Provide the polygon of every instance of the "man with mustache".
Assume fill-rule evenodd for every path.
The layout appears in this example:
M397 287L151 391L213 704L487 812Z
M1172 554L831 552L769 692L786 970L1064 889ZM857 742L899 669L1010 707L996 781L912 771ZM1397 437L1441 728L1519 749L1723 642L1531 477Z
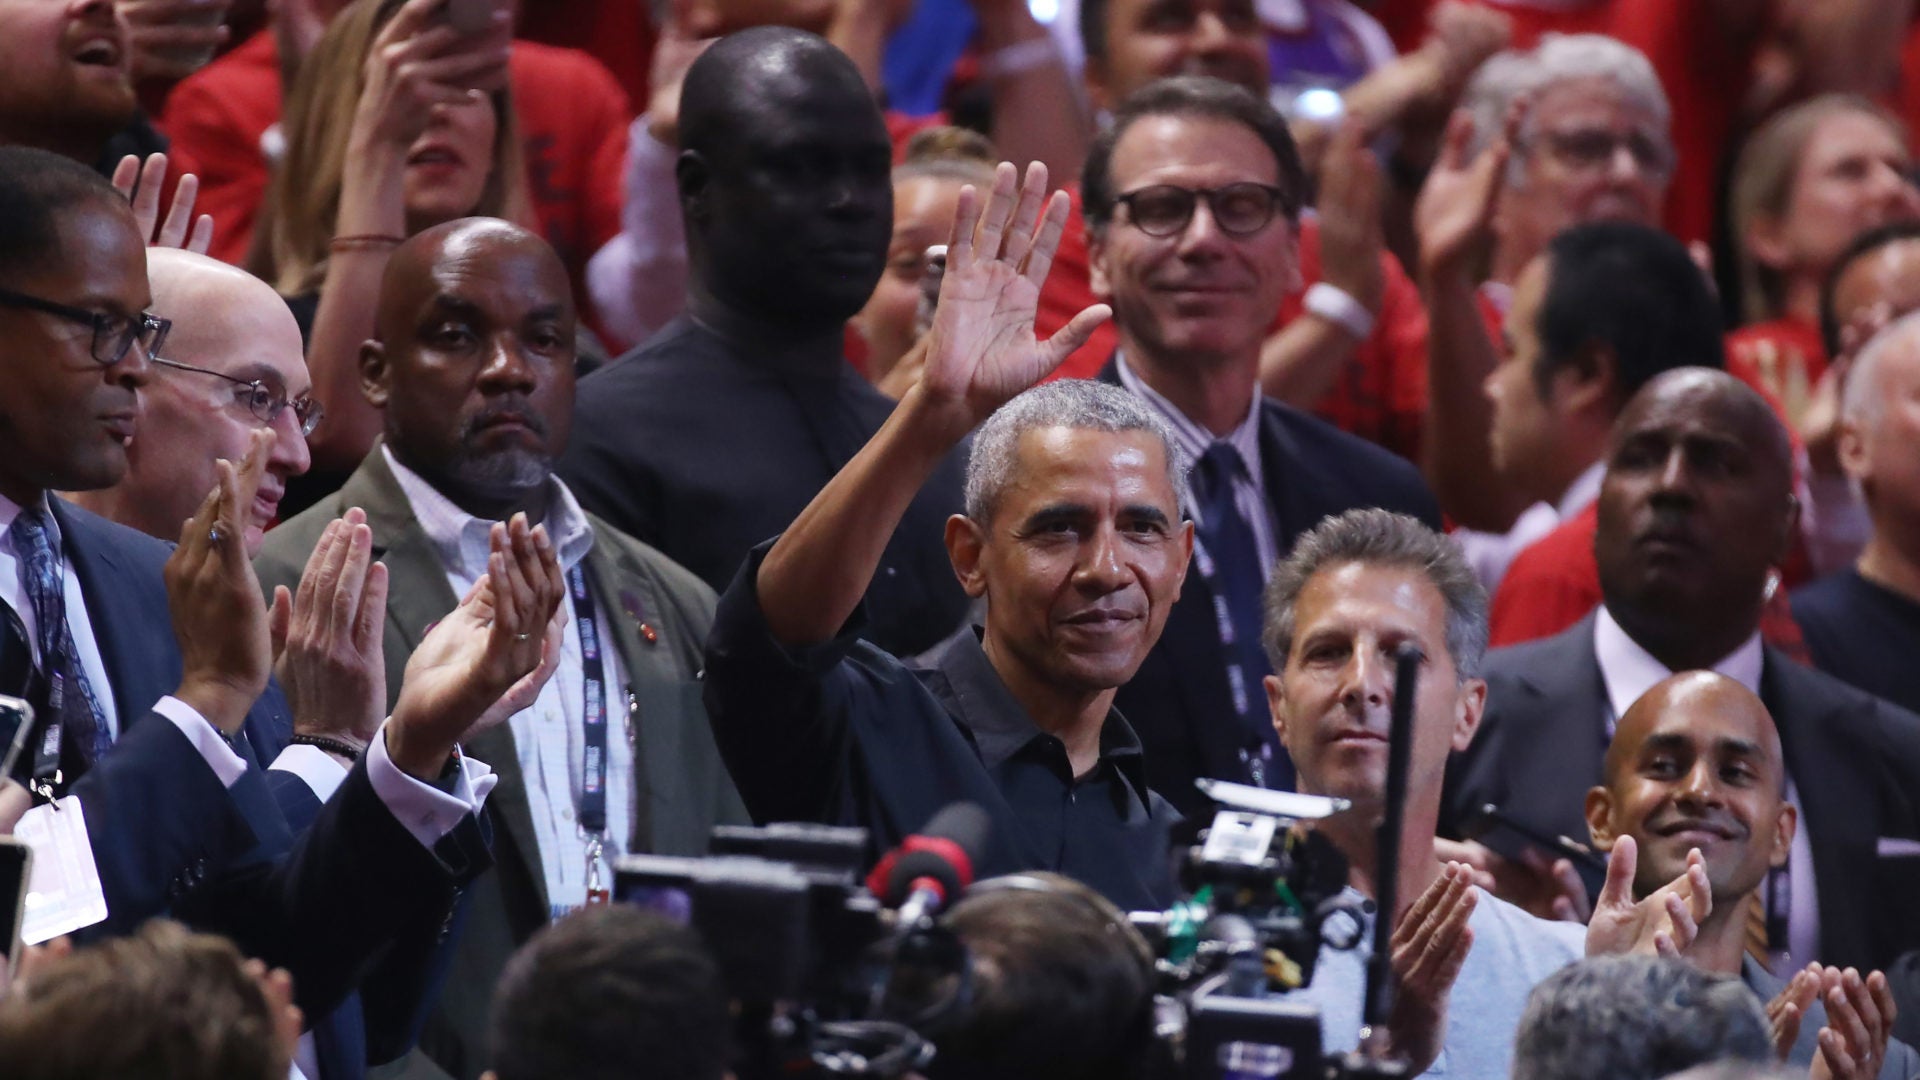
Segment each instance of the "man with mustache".
M503 784L490 804L500 871L479 882L438 1010L422 1035L421 1048L448 1074L472 1078L481 1069L490 993L510 953L540 927L612 887L611 860L622 853L703 854L712 825L747 820L713 745L696 680L715 596L685 570L580 509L571 492L550 470L573 426L576 314L564 266L547 242L517 226L490 219L464 219L423 232L396 250L383 283L376 338L362 347L362 381L367 400L384 412L384 437L338 493L272 531L258 561L262 583L293 588L329 524L344 515L353 528L337 533L332 575L379 574L367 561L380 558L388 579L383 627L388 698L400 689L401 666L420 638L488 568L486 540L491 524L522 514L549 530L568 580L567 623L557 674L531 706L467 743L470 751L495 765Z
M1888 1039L1896 1010L1884 975L1810 965L1784 983L1747 952L1750 901L1767 881L1772 869L1786 864L1798 823L1796 809L1784 800L1785 774L1780 737L1762 701L1736 681L1712 672L1688 671L1660 681L1622 715L1605 759L1603 782L1586 793L1585 814L1595 846L1608 852L1629 837L1637 849L1636 895L1650 894L1686 866L1690 850L1700 850L1716 902L1686 956L1704 970L1741 977L1771 1008L1779 1052L1791 1063L1808 1067L1823 1055L1819 1076L1905 1080L1920 1074L1920 1059L1910 1046Z
M1632 400L1618 421L1600 494L1595 549L1604 604L1562 635L1491 653L1487 664L1488 705L1480 736L1451 764L1442 833L1453 836L1474 812L1489 802L1540 834L1579 837L1586 831L1579 794L1598 781L1616 722L1650 688L1677 670L1713 669L1757 694L1781 729L1790 802L1806 826L1767 887L1766 950L1798 965L1813 961L1864 969L1883 966L1920 936L1911 903L1920 873L1897 840L1920 835L1912 792L1920 789L1920 717L1790 661L1758 635L1769 571L1787 550L1797 518L1786 432L1759 394L1726 373L1689 367L1659 375ZM1512 895L1515 901L1545 912L1552 897Z
M1191 817L1208 810L1193 781L1201 776L1289 789L1293 772L1261 702L1260 681L1269 671L1260 643L1260 594L1273 566L1298 536L1326 517L1354 507L1378 506L1410 514L1437 528L1439 512L1413 466L1384 449L1260 394L1260 357L1275 307L1298 282L1298 218L1306 180L1292 138L1276 110L1240 86L1209 77L1181 77L1153 83L1119 104L1113 124L1091 147L1081 191L1096 295L1111 302L1120 345L1098 377L1134 393L1170 426L1193 465L1193 495L1181 508L1195 523L1198 556L1189 571L1185 599L1170 610L1168 631L1119 696L1119 708L1140 728L1151 786Z

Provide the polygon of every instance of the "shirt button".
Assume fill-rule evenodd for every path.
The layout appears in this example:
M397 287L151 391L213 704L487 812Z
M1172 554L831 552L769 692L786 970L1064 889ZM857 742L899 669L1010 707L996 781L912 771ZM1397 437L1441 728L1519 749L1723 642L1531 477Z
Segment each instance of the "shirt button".
M562 808L561 815L564 820L572 821L573 817L573 812L571 808Z

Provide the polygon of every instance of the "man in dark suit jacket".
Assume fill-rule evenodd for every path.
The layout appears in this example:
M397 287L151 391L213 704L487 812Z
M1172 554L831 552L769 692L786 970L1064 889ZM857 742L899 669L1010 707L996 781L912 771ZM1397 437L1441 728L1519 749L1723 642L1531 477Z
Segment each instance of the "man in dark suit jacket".
M1795 663L1759 641L1758 626L1768 573L1789 548L1795 521L1788 439L1762 398L1724 373L1686 368L1655 378L1622 414L1600 498L1596 554L1605 602L1593 615L1557 637L1494 652L1487 665L1488 709L1478 737L1451 765L1444 831L1455 837L1473 812L1488 803L1546 835L1584 837L1583 796L1597 782L1615 721L1645 690L1674 671L1711 668L1757 693L1778 725L1791 789L1808 841L1796 845L1785 874L1768 885L1768 950L1791 953L1793 961L1882 968L1920 936L1911 898L1920 886L1920 860L1898 856L1920 832L1920 718ZM1472 853L1511 896L1538 904L1540 883L1507 861L1482 850Z
M547 524L563 565L580 571L591 607L569 602L570 622L551 697L465 744L501 778L489 801L499 872L477 883L440 1003L421 1040L430 1062L415 1057L406 1076L476 1076L483 1066L491 994L509 956L538 929L585 899L575 815L583 816L580 789L562 777L585 730L580 703L562 695L585 692L581 620L590 611L607 666L608 764L608 822L602 882L611 888L611 858L619 849L677 855L704 855L713 825L749 822L713 742L697 678L716 599L709 588L663 555L580 510L567 488L548 471L570 430L574 393L574 312L563 266L543 239L500 222L472 220L428 230L395 252L382 294L377 340L362 356L371 396L384 413L385 436L340 491L270 532L257 562L263 586L298 586L308 555L329 524L356 506L366 515L360 541L386 566L388 583L383 644L391 699L408 655L484 567L467 558L465 539L520 511ZM559 774L536 767L549 757L562 763Z
M1330 515L1369 505L1404 512L1438 529L1439 509L1413 466L1388 451L1259 394L1260 351L1274 310L1297 278L1295 231L1306 179L1284 121L1259 98L1220 80L1183 78L1154 83L1127 98L1088 156L1082 187L1095 293L1112 304L1122 347L1099 378L1135 391L1166 419L1193 463L1193 504L1183 508L1196 522L1196 554L1161 639L1115 700L1144 742L1149 784L1191 818L1203 818L1211 804L1193 786L1200 777L1291 788L1292 770L1269 722L1261 681L1270 671L1259 645L1260 597L1267 575L1297 537Z
M0 150L0 367L9 391L0 402L0 511L7 518L0 589L7 616L0 674L39 707L33 752L18 769L48 796L72 795L82 812L108 915L80 936L122 932L159 913L227 935L248 953L294 972L299 1003L309 1016L325 1015L383 957L438 945L462 888L490 862L474 809L492 781L455 753L458 737L539 662L540 641L515 637L524 622L538 630L559 598L540 560L535 532L518 526L506 550L513 563L491 628L471 612L452 620L368 755L345 774L334 797L297 836L261 769L288 741L286 707L269 687L267 616L242 546L271 438L255 431L242 462L221 468L221 484L185 528L179 549L92 516L47 494L112 485L124 473L137 396L167 325L143 312L149 296L142 237L123 198L93 173L43 152Z

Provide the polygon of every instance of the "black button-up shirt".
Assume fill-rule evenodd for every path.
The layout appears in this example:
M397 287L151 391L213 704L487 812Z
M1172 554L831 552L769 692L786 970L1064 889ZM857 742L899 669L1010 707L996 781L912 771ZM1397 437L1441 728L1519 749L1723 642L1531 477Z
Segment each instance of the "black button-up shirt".
M985 808L995 825L978 877L1038 869L1056 871L1083 881L1124 909L1164 908L1173 897L1168 834L1179 815L1147 787L1139 740L1125 719L1112 711L1101 729L1099 762L1086 775L1075 778L1063 742L1038 727L992 668L976 634L960 633L931 654L926 665L912 667L858 637L859 614L832 642L796 649L777 642L766 624L754 583L768 544L757 548L720 601L709 642L705 696L720 752L756 821L800 820L865 827L877 853L892 848L952 801L969 800Z

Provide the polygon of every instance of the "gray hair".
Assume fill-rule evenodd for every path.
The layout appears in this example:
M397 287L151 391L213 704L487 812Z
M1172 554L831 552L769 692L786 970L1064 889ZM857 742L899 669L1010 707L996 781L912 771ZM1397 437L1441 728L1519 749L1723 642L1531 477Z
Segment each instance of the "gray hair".
M1671 107L1652 65L1643 52L1614 38L1599 34L1549 34L1532 49L1503 51L1486 61L1468 84L1461 101L1473 119L1472 153L1478 155L1501 134L1510 104L1523 95L1532 100L1553 85L1578 79L1599 78L1611 80L1625 99L1654 116L1662 134L1670 137ZM1509 163L1508 184L1518 184L1524 176L1524 156L1516 151ZM1522 141L1532 136L1532 113L1522 123Z
M1513 1058L1512 1080L1656 1080L1700 1064L1727 1060L1772 1063L1773 1049L1769 1023L1759 1001L1737 976L1705 972L1683 961L1643 956L1604 956L1579 961L1553 974L1533 989L1520 1021Z
M989 522L1003 492L1013 479L1020 439L1028 431L1057 427L1115 433L1137 431L1151 435L1162 444L1170 487L1176 498L1176 507L1185 507L1190 502L1187 475L1189 463L1166 422L1134 394L1119 387L1089 380L1063 379L1029 389L1004 404L977 430L965 476L965 513L979 523Z
M1299 538L1291 552L1277 566L1265 592L1263 644L1274 671L1283 671L1294 641L1297 600L1309 581L1321 571L1349 563L1415 570L1425 575L1442 597L1447 607L1446 646L1460 680L1478 677L1489 634L1487 593L1454 542L1412 517L1376 508L1354 509L1327 519Z
M1843 419L1867 426L1877 423L1886 408L1881 386L1883 368L1888 364L1902 362L1920 346L1920 310L1902 316L1880 329L1861 347L1847 372L1842 391L1841 414Z

